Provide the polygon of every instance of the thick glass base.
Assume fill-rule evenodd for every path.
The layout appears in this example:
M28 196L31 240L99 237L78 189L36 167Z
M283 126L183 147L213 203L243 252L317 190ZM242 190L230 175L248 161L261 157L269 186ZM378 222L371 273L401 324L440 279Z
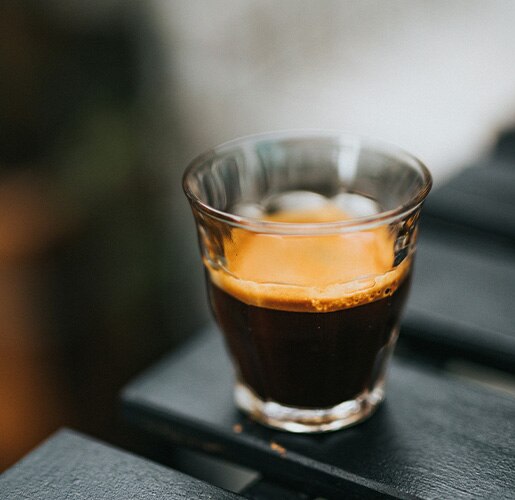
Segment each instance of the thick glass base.
M247 386L240 382L236 383L234 391L235 402L239 409L246 413L253 419L266 426L291 432L304 433L317 433L337 430L360 423L371 415L384 398L384 385L382 379L371 391L367 390L360 394L355 399L346 401L330 408L318 409L308 409L288 407L272 401L264 401L260 398Z

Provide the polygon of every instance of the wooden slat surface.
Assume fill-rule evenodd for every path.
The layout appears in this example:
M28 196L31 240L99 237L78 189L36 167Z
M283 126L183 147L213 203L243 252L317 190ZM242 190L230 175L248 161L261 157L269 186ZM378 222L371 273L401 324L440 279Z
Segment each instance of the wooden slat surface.
M461 172L431 193L424 207L416 264L415 276L404 322L404 336L431 348L433 357L457 356L465 357L515 373L515 258L515 134L512 130L504 135L495 151L488 157Z
M441 350L449 350L451 354L469 357L509 371L515 371L515 247L490 240L473 233L457 233L444 226L423 227L418 246L413 283L403 324L403 334L405 338L411 337L423 340Z
M210 500L218 499L223 500L235 499L240 497L173 470L124 452L73 432L65 430L59 432L13 467L0 476L0 499L5 500L93 500L119 500L138 499L189 500L193 499Z
M266 475L288 482L303 483L305 491L336 498L375 498L379 495L399 498L512 498L515 490L515 400L497 394L397 359L391 369L386 402L370 420L353 428L323 435L297 435L268 429L250 421L236 410L232 401L232 370L219 335L210 331L201 335L129 385L123 393L124 413L129 420L166 440L176 442L228 458L261 471Z
M493 156L483 160L478 164L464 170L431 193L424 207L424 213L428 223L442 221L454 223L459 228L468 227L491 236L515 241L515 157L508 159L501 159Z

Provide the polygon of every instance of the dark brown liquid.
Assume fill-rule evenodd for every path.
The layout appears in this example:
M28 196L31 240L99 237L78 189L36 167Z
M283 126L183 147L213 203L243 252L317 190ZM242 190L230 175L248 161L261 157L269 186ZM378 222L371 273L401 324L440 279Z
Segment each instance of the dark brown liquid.
M410 283L410 273L406 274L398 287L392 294L371 302L328 312L301 312L250 305L229 294L213 283L208 272L207 279L211 305L218 323L225 334L226 341L237 368L239 378L262 399L300 408L327 408L352 399L367 389L372 389L381 375L394 342L399 318L407 296Z

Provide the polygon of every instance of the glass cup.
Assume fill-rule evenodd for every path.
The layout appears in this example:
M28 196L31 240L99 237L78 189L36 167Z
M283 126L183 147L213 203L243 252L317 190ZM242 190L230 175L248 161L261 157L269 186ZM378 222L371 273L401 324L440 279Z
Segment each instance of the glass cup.
M292 131L245 137L224 144L193 160L185 172L183 185L195 218L212 311L221 330L236 370L235 399L237 406L255 420L272 427L295 432L319 432L335 430L360 422L370 415L384 398L385 371L398 335L400 317L409 291L420 210L432 184L430 172L419 160L398 148L375 141L336 132Z

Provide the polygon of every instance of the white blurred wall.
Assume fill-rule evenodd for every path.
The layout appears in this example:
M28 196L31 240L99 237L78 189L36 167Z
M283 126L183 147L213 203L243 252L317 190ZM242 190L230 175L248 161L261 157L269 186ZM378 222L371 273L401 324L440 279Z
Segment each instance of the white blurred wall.
M515 1L511 0L354 0L152 0L153 13L165 54L165 98L185 138L184 155L190 157L217 143L246 134L276 129L310 127L338 129L381 138L404 147L424 159L439 181L483 152L491 143L499 129L515 121Z

